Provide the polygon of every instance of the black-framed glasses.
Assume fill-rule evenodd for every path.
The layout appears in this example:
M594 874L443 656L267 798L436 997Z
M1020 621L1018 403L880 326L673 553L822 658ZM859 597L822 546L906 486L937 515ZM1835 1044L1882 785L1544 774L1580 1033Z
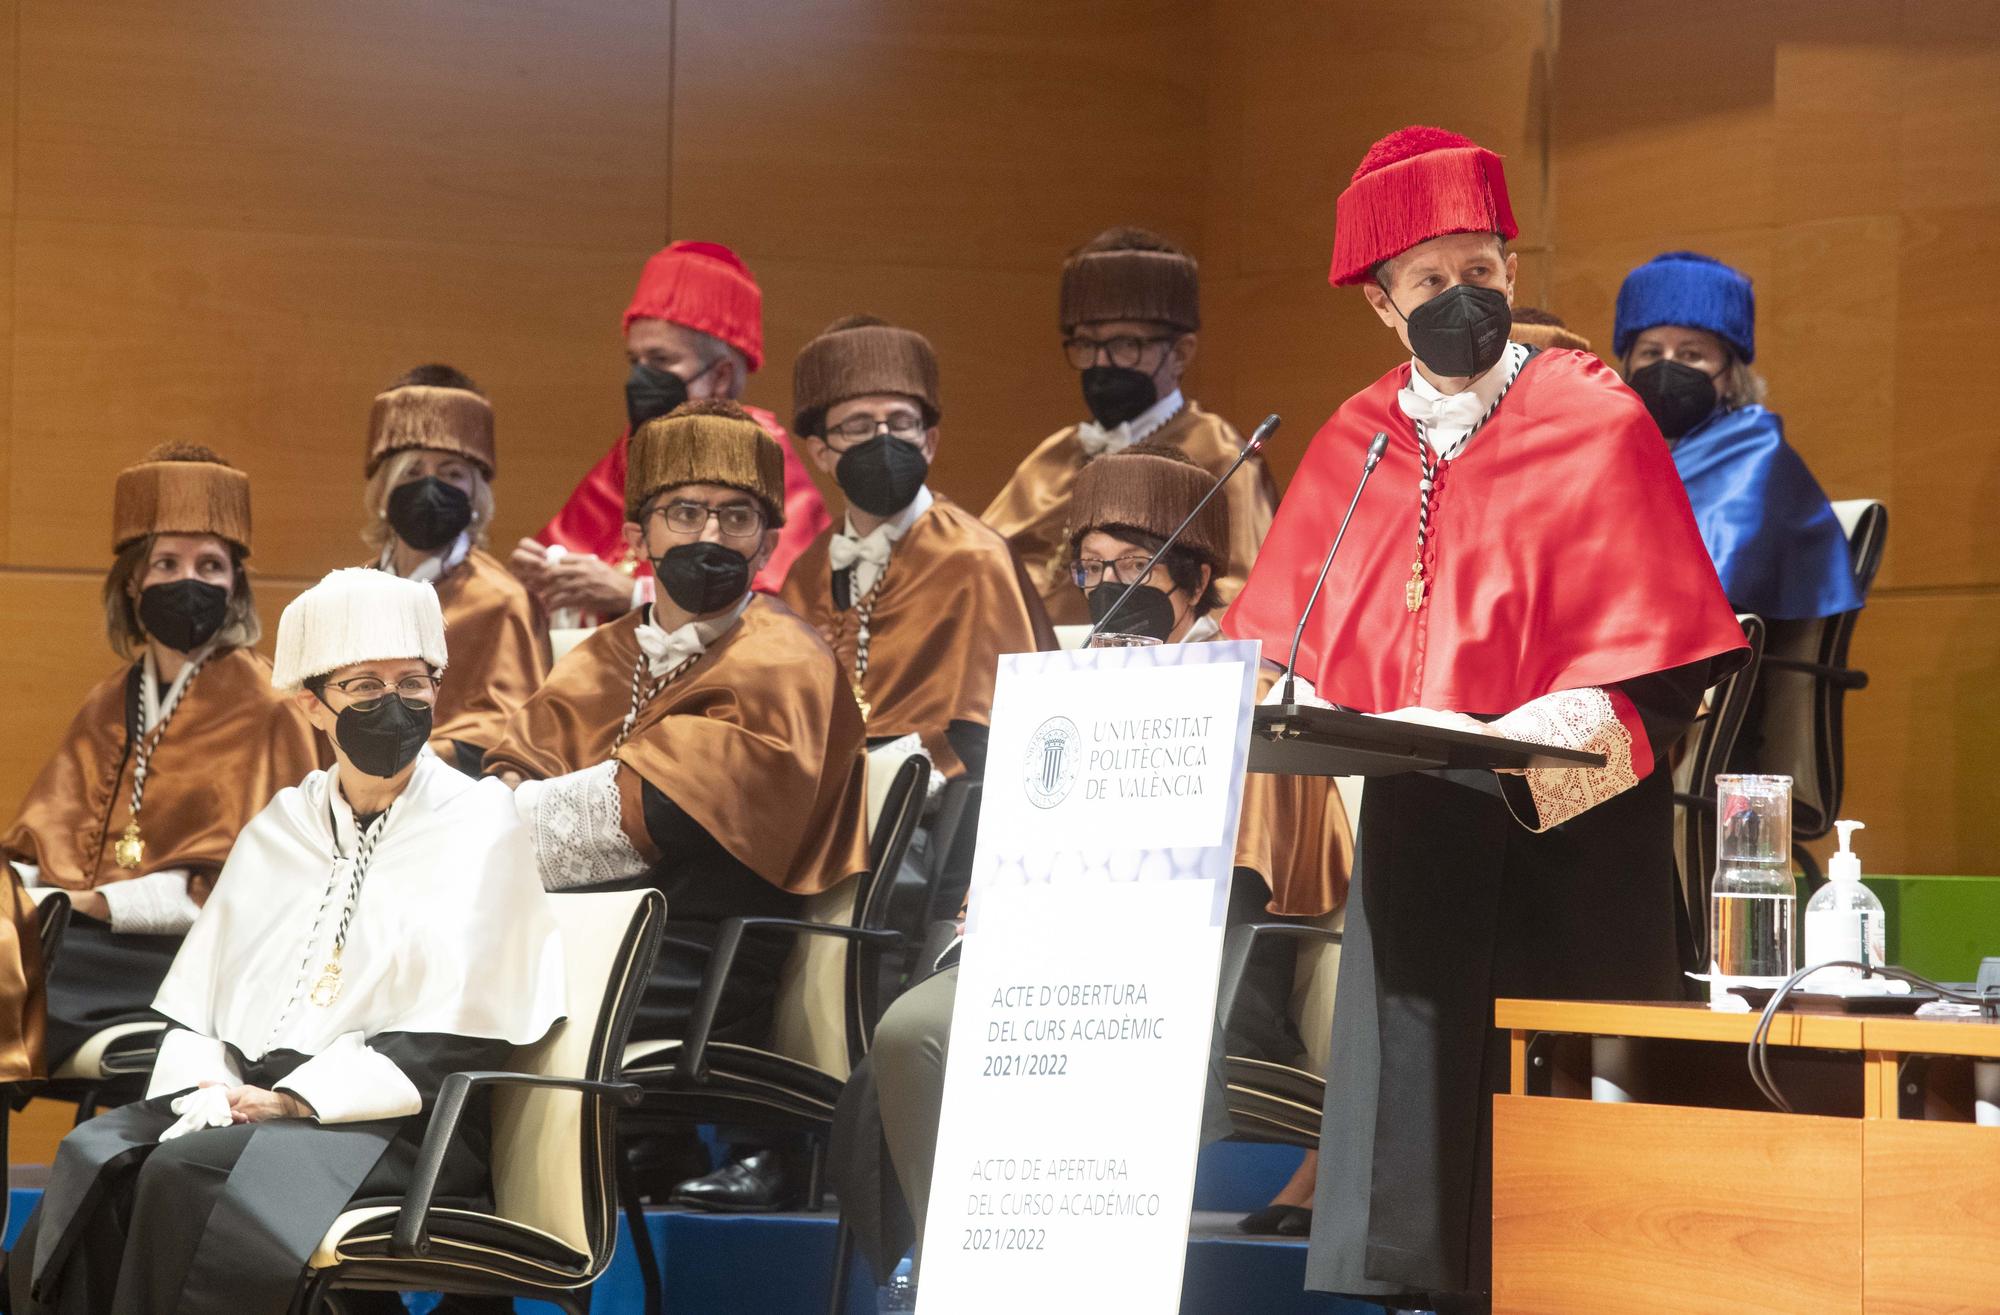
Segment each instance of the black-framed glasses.
M1151 556L1147 554L1133 554L1110 560L1079 557L1071 566L1071 575L1076 587L1087 590L1095 588L1108 576L1116 583L1122 585L1144 584L1152 572L1146 568Z
M698 535L704 531L709 520L715 518L724 537L746 539L758 535L765 527L765 517L762 509L752 504L734 503L719 507L689 500L677 500L651 509L649 516L663 519L669 530L682 535Z
M377 699L392 691L405 700L422 702L434 699L441 683L441 676L427 674L406 676L391 684L373 676L358 676L339 681L329 681L327 686L339 690L352 701L361 702Z
M1070 366L1080 371L1097 364L1100 354L1112 365L1121 368L1136 368L1149 346L1174 342L1182 334L1143 336L1122 335L1102 340L1077 335L1066 338L1062 345Z
M900 411L886 417L853 416L839 424L827 426L826 437L830 444L836 438L850 445L871 439L881 430L898 439L911 440L921 436L926 426L921 416L907 411Z

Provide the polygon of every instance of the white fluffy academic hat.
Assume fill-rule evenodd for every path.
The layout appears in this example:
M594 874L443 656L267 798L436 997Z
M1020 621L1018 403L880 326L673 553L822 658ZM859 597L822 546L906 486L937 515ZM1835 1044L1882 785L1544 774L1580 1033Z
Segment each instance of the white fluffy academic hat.
M433 587L370 568L346 568L333 571L291 602L283 611L278 628L273 683L277 688L296 692L309 679L360 661L419 658L440 671L448 662L442 613Z

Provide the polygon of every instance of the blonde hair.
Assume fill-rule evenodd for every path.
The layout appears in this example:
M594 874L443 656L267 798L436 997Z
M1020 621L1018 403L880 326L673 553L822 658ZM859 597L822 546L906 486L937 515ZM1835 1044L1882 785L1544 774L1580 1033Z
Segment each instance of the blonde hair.
M1747 406L1764 402L1767 394L1767 382L1751 366L1732 350L1729 363L1717 377L1717 388L1723 409L1732 411Z
M138 616L135 584L143 575L157 536L148 534L129 543L118 552L104 582L102 594L108 641L119 657L128 661L137 658L146 646L147 634ZM262 637L261 621L256 610L244 553L235 545L212 535L205 535L222 543L229 553L235 578L224 618L215 638L216 650L253 647Z
M368 480L363 497L363 506L367 516L360 536L369 548L379 554L395 535L386 517L387 502L391 492L405 480L414 464L431 449L402 449L386 457ZM474 481L471 495L472 517L470 530L475 546L486 547L488 530L495 512L495 502L490 483L477 464L455 452L445 452L447 456L464 461Z

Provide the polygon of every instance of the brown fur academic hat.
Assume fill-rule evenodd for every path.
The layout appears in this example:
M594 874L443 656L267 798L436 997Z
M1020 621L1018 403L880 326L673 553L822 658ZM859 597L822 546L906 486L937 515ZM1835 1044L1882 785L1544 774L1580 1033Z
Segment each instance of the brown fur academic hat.
M493 413L489 401L477 393L457 387L406 385L381 393L374 400L370 418L366 473L371 476L388 456L406 449L428 449L452 452L471 461L491 480L497 469Z
M627 520L636 520L645 501L661 490L691 483L710 483L739 489L756 497L763 506L770 529L784 526L784 456L781 448L754 418L733 401L703 400L684 404L668 414L646 422L630 439L626 485Z
M1157 321L1190 333L1200 328L1197 262L1186 252L1161 236L1140 228L1123 226L1106 230L1071 253L1063 268L1060 301L1060 323L1065 333L1084 323L1113 320Z
M1069 505L1068 541L1073 556L1083 536L1096 529L1115 534L1122 528L1137 530L1161 539L1169 536L1217 480L1176 446L1142 441L1087 463L1078 475ZM1207 564L1218 578L1229 573L1229 524L1226 498L1213 498L1176 542Z
M116 552L142 537L160 534L212 534L248 553L251 541L249 478L208 448L196 444L168 443L154 448L142 462L120 472L115 487L113 548Z
M1536 347L1570 349L1588 352L1592 350L1588 339L1568 328L1562 319L1551 312L1537 308L1516 306L1512 312L1512 326L1509 337L1514 341Z
M801 350L794 364L794 432L823 437L827 409L845 400L871 394L900 394L918 402L926 425L936 425L941 415L936 355L927 339L914 331L894 326L874 316L856 315L837 320Z

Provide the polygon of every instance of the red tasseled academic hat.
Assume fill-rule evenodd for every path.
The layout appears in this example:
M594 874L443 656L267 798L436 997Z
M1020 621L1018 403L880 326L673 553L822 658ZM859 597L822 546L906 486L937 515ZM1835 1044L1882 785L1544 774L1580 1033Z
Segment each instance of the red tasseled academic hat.
M1517 235L1500 157L1459 134L1419 124L1389 134L1372 145L1337 201L1337 221L1329 281L1338 286L1366 283L1376 265L1434 237L1460 232L1494 232L1509 240Z
M752 372L762 367L761 291L751 273L732 249L717 243L684 240L671 243L648 259L620 326L627 329L636 318L664 319L715 337L743 354Z

